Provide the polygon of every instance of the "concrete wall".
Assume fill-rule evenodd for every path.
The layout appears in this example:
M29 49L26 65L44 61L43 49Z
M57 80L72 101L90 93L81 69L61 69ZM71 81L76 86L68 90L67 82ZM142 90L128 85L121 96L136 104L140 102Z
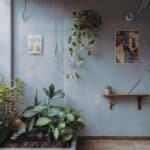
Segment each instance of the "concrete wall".
M15 76L21 77L26 83L26 102L27 104L32 102L34 94L36 89L40 90L45 87L48 87L50 83L55 83L57 88L63 88L63 73L64 69L63 62L63 40L64 32L63 27L64 29L63 23L64 19L63 12L64 8L63 5L63 1L45 0L37 0L27 1L30 3L27 3L26 20L24 21L22 17L22 14L24 10L24 1L16 0L14 2L14 60L15 64L14 69ZM43 55L29 55L27 48L27 37L31 34L39 34L43 36ZM57 32L56 32L55 19L56 15L57 28ZM58 54L56 57L55 55L56 46L57 48ZM54 32L58 33L57 37Z
M1 22L0 29L0 74L3 74L5 77L5 79L10 80L10 63L11 59L10 54L11 54L10 52L11 50L10 41L11 43L10 39L11 35L10 28L10 13L11 7L10 7L11 5L10 4L11 0L1 0L0 3L0 18Z
M150 36L150 32L149 28L150 24L149 17L150 10L147 10L133 22L129 23L124 21L124 15L129 10L136 12L139 5L140 0L125 1L119 0L109 1L111 0L78 0L74 1L66 0L30 0L27 9L27 19L25 22L22 18L22 14L24 7L24 1L16 0L14 2L14 53L15 67L14 71L15 75L21 77L26 83L26 104L32 102L35 89L41 89L47 86L51 82L55 83L56 86L65 90L67 97L67 103L68 103L78 108L83 110L83 114L85 118L86 127L82 135L107 136L150 136L150 119L149 115L150 111L150 103L147 98L143 103L143 110L138 111L135 99L127 98L128 99L119 98L116 100L116 104L113 111L109 110L108 101L101 95L101 91L108 85L111 85L116 92L128 92L131 87L139 77L145 68L150 62L149 58L150 54L149 48ZM64 77L63 71L67 72L66 51L67 46L66 43L70 28L71 18L70 18L72 11L82 9L85 8L95 8L102 16L104 23L96 42L93 54L91 57L87 57L85 66L80 71L81 79L76 81L72 80L66 80ZM115 63L115 30L139 30L140 34L140 47L139 51L140 55L140 62L137 64L120 65ZM37 56L29 55L27 52L27 36L30 34L42 34L44 38L44 54ZM149 74L146 73L143 79L135 91L149 93L150 87ZM56 15L58 39L57 38L60 67L61 71L58 69L57 60L55 53L56 45L55 28L55 15ZM53 12L56 8L56 14Z
M73 105L83 110L86 122L86 127L84 135L105 136L150 136L150 119L149 115L150 111L150 102L146 98L144 102L142 111L138 111L135 99L130 97L126 98L121 98L121 97L116 100L116 104L113 111L110 111L109 108L108 101L103 97L101 93L104 88L109 85L117 92L128 92L133 85L139 77L145 68L150 62L150 50L149 52L150 46L149 44L150 40L150 32L149 28L150 24L149 17L150 10L147 10L133 22L129 23L124 20L125 13L129 10L133 10L133 12L136 12L140 1L134 0L130 1L114 0L116 1L104 0L93 0L95 1L87 0L68 1L67 6L68 15L66 21L67 27L66 32L68 28L69 30L70 22L69 16L72 11L81 9L86 8L94 8L101 13L104 23L99 34L94 50L93 55L90 57L87 56L85 65L80 72L81 80L77 81L65 80L64 83L64 87L69 99L68 103L69 102ZM115 30L138 30L140 34L140 43L139 56L140 62L137 64L129 64L121 65L115 63ZM141 92L150 93L150 84L149 75L147 72L138 86L134 91L137 92ZM69 71L66 68L65 72Z

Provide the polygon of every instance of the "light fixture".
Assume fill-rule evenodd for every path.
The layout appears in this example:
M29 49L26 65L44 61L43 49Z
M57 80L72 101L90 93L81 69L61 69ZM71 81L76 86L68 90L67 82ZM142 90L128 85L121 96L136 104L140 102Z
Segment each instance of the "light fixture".
M128 22L130 22L134 20L135 18L136 17L140 15L144 10L144 9L148 8L149 4L150 4L150 0L142 0L138 11L136 15L134 13L130 12L128 12L125 16L125 20Z
M130 22L134 20L135 16L132 12L128 12L125 16L125 20L128 22Z

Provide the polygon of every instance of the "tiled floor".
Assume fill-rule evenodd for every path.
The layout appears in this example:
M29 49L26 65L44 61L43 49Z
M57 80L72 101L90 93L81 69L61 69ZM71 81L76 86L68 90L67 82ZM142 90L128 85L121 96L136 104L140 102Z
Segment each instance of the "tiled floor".
M78 150L150 150L150 141L146 140L148 141L134 140L136 141L132 140L80 140L78 143Z

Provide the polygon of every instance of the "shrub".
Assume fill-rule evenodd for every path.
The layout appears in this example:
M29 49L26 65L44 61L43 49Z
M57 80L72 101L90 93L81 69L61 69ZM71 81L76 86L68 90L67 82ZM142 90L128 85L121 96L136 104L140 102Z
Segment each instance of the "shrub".
M7 135L6 131L7 132L9 132L9 130L12 126L12 125L15 120L15 119L19 117L19 106L23 99L24 87L24 82L22 80L18 79L17 79L13 81L13 86L11 87L8 86L6 81L3 81L0 85L0 133L5 136L1 136L0 141L0 143L5 140L5 138Z

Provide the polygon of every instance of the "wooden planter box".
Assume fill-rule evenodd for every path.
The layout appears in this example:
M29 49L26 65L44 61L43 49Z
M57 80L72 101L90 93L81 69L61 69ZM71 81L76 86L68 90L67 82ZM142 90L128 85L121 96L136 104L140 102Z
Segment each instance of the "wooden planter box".
M77 143L77 139L73 140L70 148L0 148L0 150L76 150Z

